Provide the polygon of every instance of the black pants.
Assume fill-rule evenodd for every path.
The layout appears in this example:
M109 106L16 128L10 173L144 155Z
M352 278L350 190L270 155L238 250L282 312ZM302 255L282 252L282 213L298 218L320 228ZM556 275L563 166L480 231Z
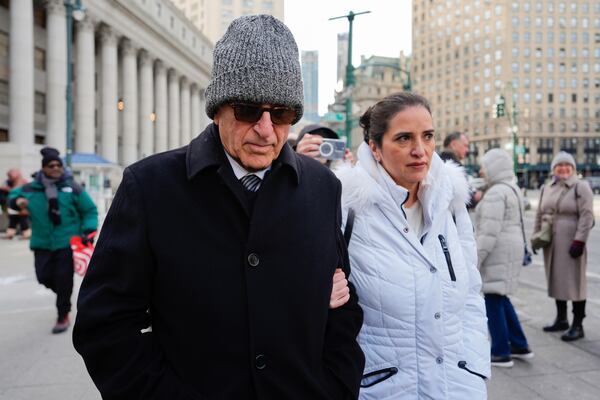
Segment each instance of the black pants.
M18 226L20 226L21 232L25 231L25 230L29 229L29 221L27 216L23 216L16 214L9 214L9 223L8 228L17 229Z
M38 249L34 250L35 269L38 282L55 292L57 296L56 303L59 318L63 317L69 313L71 309L71 296L73 289L73 267L72 252L70 248L66 248L53 251Z

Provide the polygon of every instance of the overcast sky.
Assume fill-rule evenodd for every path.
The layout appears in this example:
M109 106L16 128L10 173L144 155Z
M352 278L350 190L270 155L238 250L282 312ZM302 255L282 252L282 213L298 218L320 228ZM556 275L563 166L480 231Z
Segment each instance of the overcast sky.
M328 104L333 102L337 71L337 34L348 31L348 19L329 21L328 18L345 15L349 12L371 11L371 13L355 17L353 27L353 66L358 67L361 55L369 56L373 55L398 57L401 50L410 55L411 49L411 0L285 0L285 22L295 36L300 50L319 50L319 114L325 114Z

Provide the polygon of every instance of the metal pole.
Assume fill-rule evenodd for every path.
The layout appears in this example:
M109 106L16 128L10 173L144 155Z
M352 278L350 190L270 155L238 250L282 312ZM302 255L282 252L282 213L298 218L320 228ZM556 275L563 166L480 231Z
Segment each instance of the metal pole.
M347 15L328 19L331 20L343 18L347 18L349 22L348 47L348 53L346 71L345 88L346 92L345 107L345 115L346 119L345 124L345 131L347 143L347 147L351 149L352 137L352 85L353 87L355 82L354 75L354 69L352 63L352 51L353 29L353 21L355 16L358 15L370 13L370 11L355 13L351 10Z
M410 68L409 61L407 58L404 69L401 68L401 71L405 73L407 77L407 81L404 85L403 89L406 91L412 91L412 86Z
M513 165L515 177L519 178L518 177L518 168L517 143L517 133L516 118L517 114L516 109L516 101L514 96L512 82L507 83L508 94L511 100L511 110L507 114L512 135L512 145ZM504 104L507 104L506 100Z
M349 27L347 59L346 74L346 89L348 92L345 103L345 112L346 116L345 125L345 132L347 140L347 147L351 149L352 139L352 100L351 95L352 87L354 84L354 74L352 62L352 51L353 29L354 12L350 11L348 15Z
M72 120L73 110L72 87L73 74L72 67L72 41L73 19L73 3L69 0L65 1L66 13L67 35L67 75L66 98L66 147L67 151L66 156L66 161L67 167L71 167L71 158L73 150L73 133Z

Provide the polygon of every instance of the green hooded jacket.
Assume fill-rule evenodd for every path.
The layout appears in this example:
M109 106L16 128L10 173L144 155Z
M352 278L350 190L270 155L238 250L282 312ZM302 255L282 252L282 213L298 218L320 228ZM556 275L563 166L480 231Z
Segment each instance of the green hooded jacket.
M88 194L78 185L73 181L72 177L67 177L56 182L59 208L61 215L61 221L60 225L54 225L51 221L48 214L48 203L43 184L37 180L15 189L9 193L9 205L16 210L16 200L23 197L29 201L28 208L30 216L32 231L30 242L30 249L41 249L53 251L70 247L70 238L97 230L98 216L97 208Z

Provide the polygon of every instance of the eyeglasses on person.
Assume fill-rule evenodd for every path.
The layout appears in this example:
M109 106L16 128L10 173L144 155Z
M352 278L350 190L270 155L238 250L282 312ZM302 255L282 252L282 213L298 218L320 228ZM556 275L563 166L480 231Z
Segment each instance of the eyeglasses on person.
M55 168L61 168L63 167L62 163L54 162L56 163L50 163L46 165L46 168L54 169Z
M272 123L279 125L284 125L291 124L297 117L297 113L294 109L284 106L263 106L259 104L236 102L230 104L233 109L236 120L249 123L255 123L260 120L264 112L269 112Z

